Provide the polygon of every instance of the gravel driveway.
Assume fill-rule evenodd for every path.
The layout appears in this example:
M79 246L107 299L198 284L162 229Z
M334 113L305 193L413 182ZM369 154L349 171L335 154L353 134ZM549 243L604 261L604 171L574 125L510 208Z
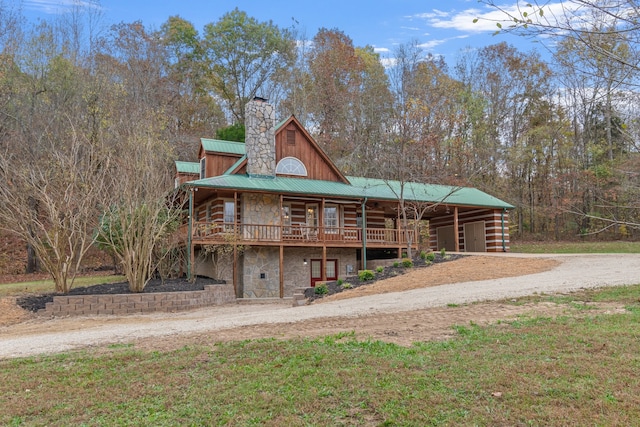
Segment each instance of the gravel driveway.
M98 318L36 319L19 324L0 328L0 359L66 351L79 348L137 341L142 339L168 342L195 335L205 336L215 341L216 337L225 336L225 331L236 328L235 339L252 338L251 328L261 328L277 337L277 331L294 330L303 324L312 325L331 319L334 324L343 323L348 328L349 320L367 317L367 323L376 323L376 316L402 315L412 311L440 310L449 304L460 304L482 301L492 301L540 293L565 293L580 289L640 283L640 254L599 254L595 255L552 255L553 259L561 261L559 265L546 272L515 277L450 284L399 292L352 298L293 308L288 301L280 303L230 305L181 313ZM549 256L514 254L498 254L489 256L550 258Z

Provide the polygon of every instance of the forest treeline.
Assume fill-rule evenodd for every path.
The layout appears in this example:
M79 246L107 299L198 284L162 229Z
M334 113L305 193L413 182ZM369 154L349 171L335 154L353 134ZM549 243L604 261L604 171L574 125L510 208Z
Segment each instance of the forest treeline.
M18 228L8 218L33 212L33 221L41 220L43 231L57 222L66 224L85 205L121 202L128 193L140 199L171 188L172 160L195 160L197 141L202 137L241 138L245 102L257 95L268 99L276 108L280 119L295 115L345 174L423 182L475 186L516 206L510 216L512 237L564 239L590 235L607 238L638 237L640 173L637 77L635 53L607 22L593 22L601 31L593 32L592 49L587 49L570 33L556 39L548 62L535 51L523 52L505 43L461 51L452 65L421 50L419 41L398 46L388 57L382 57L370 46L356 46L343 30L322 28L308 38L295 27L280 28L265 17L253 17L235 8L200 29L178 16L169 17L159 29L148 28L140 21L107 26L99 8L79 6L50 20L27 22L19 11L0 1L0 167L5 228ZM64 200L68 211L51 209L46 220L41 219L47 199ZM24 235L37 234L37 226L24 224L19 231ZM60 256L62 272L75 256ZM624 61L613 61L601 51L613 52Z

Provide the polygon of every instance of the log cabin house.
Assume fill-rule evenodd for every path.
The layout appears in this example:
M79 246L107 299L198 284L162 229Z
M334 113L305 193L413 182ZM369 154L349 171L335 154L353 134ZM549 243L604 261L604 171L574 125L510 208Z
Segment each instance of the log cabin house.
M379 259L399 259L410 247L417 251L419 239L413 227L402 228L399 194L402 184L405 201L431 207L422 219L428 221L428 249L435 250L478 252L496 252L509 250L508 211L512 206L477 189L392 181L343 175L294 116L276 124L274 107L258 97L246 105L245 143L200 139L199 162L176 162L176 185L187 189L189 196L189 222L183 226L189 263L188 273L232 281L238 298L283 298L292 296L295 288L313 286L318 282L355 275L359 269L372 268Z

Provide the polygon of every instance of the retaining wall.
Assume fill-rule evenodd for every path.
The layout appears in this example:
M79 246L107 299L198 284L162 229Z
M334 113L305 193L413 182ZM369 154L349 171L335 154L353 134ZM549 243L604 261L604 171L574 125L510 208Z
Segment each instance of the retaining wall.
M47 303L45 309L39 311L38 314L58 316L103 315L101 314L117 315L158 312L172 312L225 304L237 301L233 284L206 285L202 291L169 292L157 293L124 294L104 295L83 295L55 296L53 302Z

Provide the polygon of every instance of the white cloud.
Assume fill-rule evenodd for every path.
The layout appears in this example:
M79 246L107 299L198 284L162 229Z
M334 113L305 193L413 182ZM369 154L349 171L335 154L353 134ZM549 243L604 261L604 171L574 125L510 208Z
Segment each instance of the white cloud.
M522 17L523 13L527 13L527 17L535 23L538 20L553 20L562 17L571 5L560 2L552 3L548 3L544 5L544 16L540 17L537 13L538 9L534 8L523 2L515 2L513 3L500 6L501 10L487 6L483 9L475 8L471 8L460 11L445 12L437 10L431 12L414 15L413 19L422 19L426 21L427 25L435 28L450 29L467 32L492 32L499 29L498 24L505 28L513 24L513 20L508 16Z
M89 0L90 1L82 0L26 0L23 4L25 9L37 11L48 14L61 14L66 12L75 7L83 7L100 8L99 3Z
M435 40L431 40L424 43L420 43L418 46L426 50L429 50L434 48L449 41L459 39L464 39L469 37L466 35L462 35L460 36L450 37L448 38Z
M390 51L390 49L382 47L374 47L374 52L379 53L389 53Z
M416 27L410 27L402 26L399 28L406 30L416 31L420 31L420 28Z

